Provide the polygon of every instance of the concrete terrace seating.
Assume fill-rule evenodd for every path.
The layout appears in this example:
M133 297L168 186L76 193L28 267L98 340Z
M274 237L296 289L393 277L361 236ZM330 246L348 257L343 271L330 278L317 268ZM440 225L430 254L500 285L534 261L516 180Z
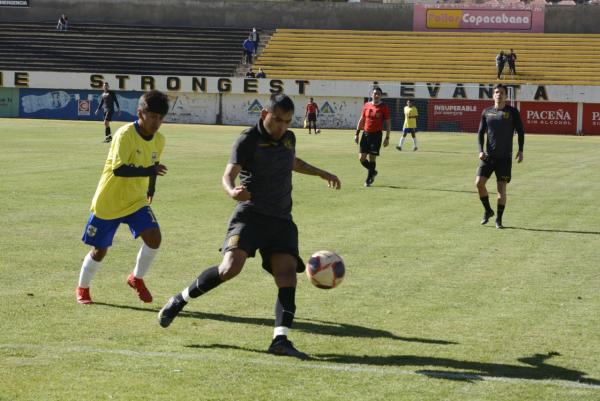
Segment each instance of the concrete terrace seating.
M433 82L490 83L497 82L496 76L495 57L500 50L508 51L513 48L518 57L516 67L518 75L510 77L506 66L502 82L520 84L529 83L567 85L600 85L600 35L582 34L471 33L453 32L414 32L277 29L255 64L255 69L262 67L273 78L287 79L386 80L409 82Z
M89 24L79 24L74 21L69 31L56 31L56 23L16 23L0 22L0 70L31 71L56 71L169 75L232 76L240 61L242 53L241 47L250 30L223 28L197 28L132 26Z

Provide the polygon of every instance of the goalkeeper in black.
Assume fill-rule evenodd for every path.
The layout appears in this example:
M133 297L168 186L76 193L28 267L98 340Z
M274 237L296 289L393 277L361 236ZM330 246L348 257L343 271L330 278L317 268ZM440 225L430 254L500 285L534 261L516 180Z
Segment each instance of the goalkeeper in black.
M100 97L100 101L95 113L97 115L100 109L103 108L104 114L105 138L104 142L107 143L111 142L112 138L111 130L110 125L115 109L115 105L119 110L120 108L116 95L113 91L109 90L109 85L107 81L103 85L103 92Z
M506 103L507 95L507 88L501 84L494 86L494 105L485 109L482 113L478 134L479 157L480 161L475 181L480 199L485 210L481 224L487 224L490 218L495 215L490 203L486 184L492 173L496 174L498 196L497 203L496 228L503 229L502 220L507 200L506 188L511 179L511 175L513 148L513 137L515 130L518 135L518 150L515 158L519 164L523 161L524 130L519 111ZM487 133L487 138L484 151L484 139Z

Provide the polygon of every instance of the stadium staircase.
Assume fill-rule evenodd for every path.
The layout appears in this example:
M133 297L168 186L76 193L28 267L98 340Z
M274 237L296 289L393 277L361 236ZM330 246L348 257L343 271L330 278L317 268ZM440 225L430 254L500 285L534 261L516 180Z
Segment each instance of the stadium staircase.
M233 76L242 59L242 41L248 37L250 29L158 27L90 24L75 24L67 31L56 31L56 23L16 23L0 22L0 70L19 71L41 71L81 72L172 75Z
M516 67L518 75L510 77L507 64L501 82L519 84L600 85L600 35L580 34L473 33L451 32L417 32L277 29L266 47L256 61L254 68L262 67L270 78L290 79L359 80L388 80L408 82L446 82L477 83L496 82L495 56L501 50L507 52L512 48L518 56Z

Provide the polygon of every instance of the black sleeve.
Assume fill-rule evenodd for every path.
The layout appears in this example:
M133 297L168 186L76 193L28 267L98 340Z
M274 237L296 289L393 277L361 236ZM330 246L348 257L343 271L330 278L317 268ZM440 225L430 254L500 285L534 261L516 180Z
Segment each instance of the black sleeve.
M487 131L487 121L485 115L486 110L484 110L482 114L480 123L478 131L478 143L479 151L480 153L484 152L484 142L485 134Z
M96 112L100 110L104 102L104 99L101 95L100 98L101 99L99 103L98 108L97 107Z
M156 176L156 170L154 165L147 167L136 167L132 165L122 165L113 171L114 175L120 177L151 177Z
M147 196L151 197L154 195L156 186L157 176L156 174L149 177L149 183L147 191ZM154 166L158 166L159 164L159 162L155 162Z
M113 98L115 104L119 110L121 109L119 104L117 98L116 94L113 92L111 92L111 94Z
M258 135L249 130L246 130L238 137L233 146L231 155L229 161L230 164L237 164L243 166L247 165L253 158L257 143L258 139Z
M518 150L523 153L524 141L524 130L522 120L521 121L520 113L518 109L514 108L514 115L513 115L515 130L517 131L518 137Z

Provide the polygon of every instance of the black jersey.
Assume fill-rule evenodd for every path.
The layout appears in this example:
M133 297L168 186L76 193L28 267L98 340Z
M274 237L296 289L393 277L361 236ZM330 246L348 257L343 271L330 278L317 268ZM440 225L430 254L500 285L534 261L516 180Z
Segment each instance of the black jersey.
M249 209L258 213L291 220L292 200L291 196L292 188L292 172L295 160L295 149L296 139L294 133L288 130L283 135L280 140L274 140L266 131L261 120L257 126L244 130L234 144L229 163L241 165L240 178L241 184L245 186L251 194L251 200L238 203L238 209Z
M518 150L522 152L524 143L524 132L519 110L507 104L503 109L497 109L493 106L486 108L482 113L478 134L479 151L484 153L484 137L487 132L486 152L490 157L499 159L504 158L512 158L513 142L513 135L515 131L518 133Z
M114 111L115 104L118 109L120 109L120 107L116 96L114 92L113 91L109 91L107 92L103 92L101 96L100 97L100 103L97 110L99 111L102 106L104 109L104 111Z

